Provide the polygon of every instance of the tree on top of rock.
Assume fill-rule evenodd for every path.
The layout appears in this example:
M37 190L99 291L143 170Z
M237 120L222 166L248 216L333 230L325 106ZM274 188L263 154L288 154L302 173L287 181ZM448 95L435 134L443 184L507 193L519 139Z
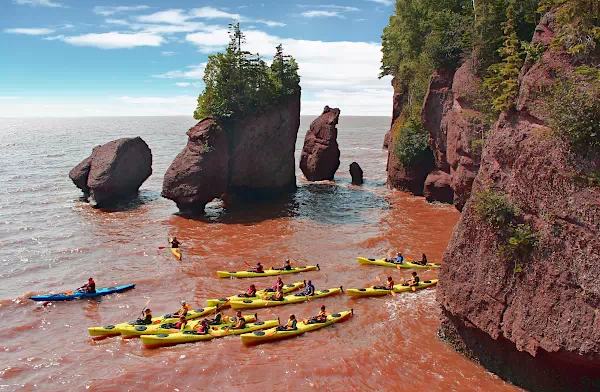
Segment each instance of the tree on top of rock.
M255 54L242 50L242 46L246 41L238 23L230 25L229 34L230 42L224 53L219 53L209 56L203 79L205 88L198 98L198 104L194 114L194 119L200 119L205 117L226 118L242 117L249 114L261 113L271 105L280 101L284 98L297 92L299 87L298 65L291 56L284 55L282 46L278 44L273 63L270 68L259 54Z

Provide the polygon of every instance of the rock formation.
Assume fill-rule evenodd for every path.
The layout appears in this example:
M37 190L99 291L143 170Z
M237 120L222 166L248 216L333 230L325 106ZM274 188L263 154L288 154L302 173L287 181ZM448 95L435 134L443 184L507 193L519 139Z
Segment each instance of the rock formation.
M571 72L574 68L569 55L556 49L546 50L538 62L529 61L523 69L517 110L503 113L488 137L473 188L444 256L437 295L442 308L441 336L500 376L528 389L549 391L586 390L600 390L600 199L600 189L578 181L575 175L582 166L590 170L599 170L599 162L570 154L570 146L564 141L550 135L551 130L546 126L548 115L540 107L531 91L549 85L559 75ZM503 225L493 224L482 216L480 204L485 202L484 193L491 190L516 209L514 221ZM543 18L534 35L534 42L551 43L556 27L552 13Z
M203 211L206 204L227 191L229 154L225 132L213 118L205 118L187 132L188 142L183 151L177 156L168 169L164 178L162 196L175 201L180 210L191 212Z
M71 170L69 176L77 187L99 207L110 205L131 197L136 194L143 183L152 173L152 155L148 145L139 137L118 139L94 148L92 154Z
M340 153L337 141L337 127L340 113L340 109L325 107L323 113L316 119L312 123L305 137L303 149L301 154L300 167L306 178L310 181L332 180L340 164Z
M349 167L350 175L351 173L352 183L354 185L362 185L364 181L363 180L363 171L359 164L355 162L352 162Z
M393 126L395 122L401 114L404 106L407 95L406 89L401 90L403 91L394 91L393 100L393 107L392 118L390 128L384 137L383 149L388 149L393 141ZM396 78L394 78L391 83L395 90L397 87Z
M196 213L202 212L206 204L215 198L221 198L224 193L238 200L276 196L296 189L294 150L300 121L300 90L280 103L272 106L262 113L250 115L240 118L217 120L210 118L205 118L188 131L188 143L183 152L178 155L165 175L162 195L176 202L181 210Z
M435 170L427 176L424 187L424 196L428 202L439 202L452 204L454 193L452 189L452 177L447 173L440 170Z

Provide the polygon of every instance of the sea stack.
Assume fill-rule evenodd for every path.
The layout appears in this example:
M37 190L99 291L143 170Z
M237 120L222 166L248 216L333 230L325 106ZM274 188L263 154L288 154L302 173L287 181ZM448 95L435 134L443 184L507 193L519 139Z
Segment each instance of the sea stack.
M306 178L310 181L333 180L335 173L339 167L340 163L340 153L337 141L337 125L339 120L340 110L336 108L325 107L322 114L312 122L310 127L305 137L303 148L300 161L300 167Z
M225 132L221 126L212 118L205 118L187 131L188 143L182 152L177 156L168 169L164 178L162 196L175 202L180 210L186 212L202 212L206 204L226 192L227 188L229 154Z
M357 162L352 162L349 167L350 175L351 173L352 183L354 185L362 185L364 181L363 180L363 171L362 169Z
M70 171L69 176L76 186L81 189L88 198L98 207L108 206L136 195L141 185L152 174L152 154L147 144L139 137L118 139L94 148L91 155L76 166Z

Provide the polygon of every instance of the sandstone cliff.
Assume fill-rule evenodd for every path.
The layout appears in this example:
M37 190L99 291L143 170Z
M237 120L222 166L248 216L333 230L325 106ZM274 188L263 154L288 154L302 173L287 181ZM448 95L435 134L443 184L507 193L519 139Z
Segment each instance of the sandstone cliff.
M300 160L300 167L306 178L311 181L333 180L335 173L339 167L340 163L340 151L337 142L337 125L339 120L340 112L339 108L332 108L325 106L322 114L312 122L305 138Z
M571 74L574 67L571 57L562 51L547 49L538 61L528 61L523 69L517 109L502 114L487 139L472 191L444 255L437 295L442 308L441 336L503 378L532 390L600 390L600 239L600 188L579 181L575 174L584 169L589 172L600 169L597 157L587 159L574 153L568 143L552 134L548 124L548 112L541 109L539 93L563 76ZM549 45L556 32L554 14L545 15L532 40ZM459 154L456 172L462 164L472 174L476 160ZM464 105L455 93L455 104ZM487 214L498 214L491 219Z

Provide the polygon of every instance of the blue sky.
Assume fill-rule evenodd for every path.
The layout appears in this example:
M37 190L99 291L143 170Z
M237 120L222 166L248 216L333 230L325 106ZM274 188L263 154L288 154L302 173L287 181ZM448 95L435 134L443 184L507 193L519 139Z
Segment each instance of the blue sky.
M228 42L227 24L239 20L247 37L246 49L261 54L268 60L279 42L299 62L303 93L302 114L319 114L325 105L341 107L343 113L358 115L390 115L392 91L389 78L378 80L381 34L393 10L393 0L284 0L152 1L52 0L0 0L0 117L90 116L115 115L191 115L195 106L195 99L202 90L203 69L209 54L222 50Z

